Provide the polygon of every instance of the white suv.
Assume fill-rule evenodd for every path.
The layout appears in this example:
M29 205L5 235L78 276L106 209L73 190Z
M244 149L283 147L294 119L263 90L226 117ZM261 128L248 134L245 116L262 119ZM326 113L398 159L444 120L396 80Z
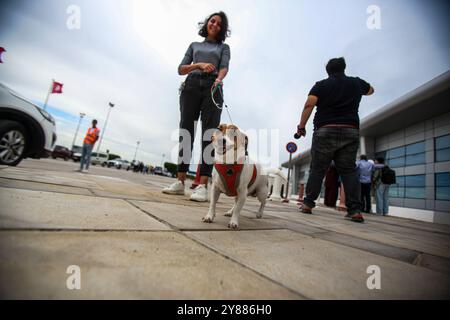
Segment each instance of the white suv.
M106 166L108 161L109 155L108 153L104 153L100 152L99 153L95 152L92 152L91 157L91 163L92 165L96 165L98 164L104 166L102 167Z
M21 160L28 157L33 158L37 158L48 157L53 149L56 139L56 133L55 120L49 113L0 83L0 165L7 165L14 166L20 163Z

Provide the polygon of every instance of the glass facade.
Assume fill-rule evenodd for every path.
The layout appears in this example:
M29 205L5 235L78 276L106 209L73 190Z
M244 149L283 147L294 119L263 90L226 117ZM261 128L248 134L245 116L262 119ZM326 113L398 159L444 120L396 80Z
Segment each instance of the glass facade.
M435 138L435 162L450 161L450 135L446 135L439 137Z
M391 185L389 189L389 193L390 197L397 198L426 199L426 193L425 188L426 184L425 179L425 175L412 175L410 176L396 176L396 185Z
M435 174L435 179L436 187L435 192L436 200L443 200L450 201L450 172L445 172L447 173L439 173Z
M401 147L396 148L377 153L376 156L385 158L387 164L392 168L396 168L415 165L424 164L426 163L425 150L425 141L420 142Z

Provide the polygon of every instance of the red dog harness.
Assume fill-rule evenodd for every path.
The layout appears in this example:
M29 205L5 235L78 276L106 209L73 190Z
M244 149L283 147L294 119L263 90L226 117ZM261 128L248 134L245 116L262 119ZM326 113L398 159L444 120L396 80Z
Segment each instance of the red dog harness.
M226 195L231 196L237 196L237 187L239 184L240 178L243 168L244 164L213 164L218 173L225 187L226 191ZM253 172L252 177L249 183L248 188L255 182L257 174L257 169L255 163L253 166Z

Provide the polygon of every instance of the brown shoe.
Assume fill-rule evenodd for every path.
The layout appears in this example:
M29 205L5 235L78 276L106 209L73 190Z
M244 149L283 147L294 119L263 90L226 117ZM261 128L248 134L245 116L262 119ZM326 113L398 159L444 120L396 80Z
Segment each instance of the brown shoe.
M299 208L300 212L301 212L305 214L312 214L312 209L307 206L304 204Z

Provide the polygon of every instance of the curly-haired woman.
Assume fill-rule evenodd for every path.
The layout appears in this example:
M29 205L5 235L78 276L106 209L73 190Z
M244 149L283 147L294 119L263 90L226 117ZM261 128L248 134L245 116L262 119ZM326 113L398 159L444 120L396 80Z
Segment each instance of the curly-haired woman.
M224 42L229 35L228 20L225 12L218 12L210 15L204 22L200 23L199 35L206 39L202 42L195 42L191 43L178 69L178 74L188 76L180 92L180 110L181 114L180 127L180 144L177 175L178 181L163 189L163 193L184 195L185 191L184 183L190 162L195 135L195 123L200 117L202 125L202 153L200 171L200 182L189 199L202 202L207 201L207 188L208 180L211 176L213 164L211 158L203 153L211 142L204 133L219 126L223 99L218 89L214 91L214 102L212 98L212 89L221 84L229 69L230 49Z

